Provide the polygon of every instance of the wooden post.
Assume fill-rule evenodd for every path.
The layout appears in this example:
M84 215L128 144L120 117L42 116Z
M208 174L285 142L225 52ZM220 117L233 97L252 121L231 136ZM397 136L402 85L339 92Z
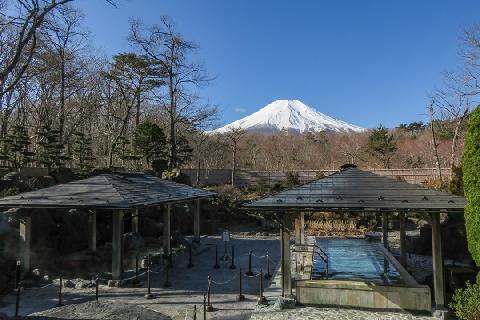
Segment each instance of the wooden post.
M284 231L283 227L280 227L280 251L281 265L280 263L281 269L281 288L282 296L285 296L285 282L284 271L283 271L285 263L285 258L284 247L285 249L284 242Z
M281 269L282 275L282 296L290 296L292 292L292 288L291 281L292 283L291 270L291 264L290 241L290 232L288 229L290 226L290 218L287 213L284 213L285 217L284 218L284 227L281 233L282 237L282 271Z
M445 308L444 274L443 265L442 249L441 238L440 217L440 213L431 213L432 237L432 247L433 269L435 310L444 310Z
M305 227L304 212L301 212L300 215L300 244L305 244Z
M171 216L172 204L167 204L167 207L165 211L164 209L163 216L163 244L164 254L167 255L169 254L171 246L170 238L171 236Z
M31 216L28 216L20 221L20 227L19 229L20 237L21 259L23 267L24 272L29 272L31 268L31 227L32 225Z
M199 243L200 241L200 206L201 204L200 199L196 199L198 200L195 200L194 221L194 236L193 241Z
M382 212L382 233L383 243L384 247L388 249L388 217L387 212Z
M301 236L300 215L297 215L295 218L294 222L295 226L295 244L301 244Z
M405 267L407 267L408 262L407 262L406 241L406 229L405 212L399 212L399 223L400 243L400 263Z
M123 225L124 223L123 218L124 214L123 210L117 210L113 212L112 237L112 280L121 280L123 275L123 237L124 229Z
M89 212L89 217L88 215L89 221L89 247L88 247L91 252L96 252L96 222L97 224L96 217L96 210L94 209Z
M139 209L137 208L133 210L132 215L131 225L132 229L132 233L138 233L139 231Z

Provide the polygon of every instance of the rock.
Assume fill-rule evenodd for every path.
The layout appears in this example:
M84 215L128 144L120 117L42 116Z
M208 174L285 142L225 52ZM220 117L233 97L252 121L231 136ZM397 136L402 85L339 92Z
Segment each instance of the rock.
M123 281L121 280L108 280L108 284L107 282L108 287L121 287L123 283Z
M274 305L274 309L280 310L291 309L295 309L296 305L296 301L294 298L280 297L275 301Z
M75 288L75 283L71 280L63 280L63 287L68 288Z
M50 279L49 275L44 275L43 278L44 281L49 281Z
M41 273L39 269L37 268L32 271L32 275L34 275L36 277L40 277L41 275Z

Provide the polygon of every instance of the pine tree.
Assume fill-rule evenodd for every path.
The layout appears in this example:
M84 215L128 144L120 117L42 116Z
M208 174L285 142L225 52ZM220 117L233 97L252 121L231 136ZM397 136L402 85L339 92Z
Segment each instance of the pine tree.
M85 176L89 174L94 167L95 156L93 157L92 145L92 141L91 137L87 137L84 133L80 132L75 132L74 134L75 138L73 146L73 159L78 167L80 171L80 175Z
M56 129L52 129L50 125L46 124L47 125L42 126L39 133L39 150L37 154L37 160L40 164L49 168L61 167L65 165L65 161L72 159L64 153L64 145L60 141L60 131Z
M394 140L393 135L389 134L389 130L381 125L372 131L369 136L368 141L367 147L369 152L373 155L378 158L382 161L385 168L390 168L390 160L393 154L397 149L396 144Z

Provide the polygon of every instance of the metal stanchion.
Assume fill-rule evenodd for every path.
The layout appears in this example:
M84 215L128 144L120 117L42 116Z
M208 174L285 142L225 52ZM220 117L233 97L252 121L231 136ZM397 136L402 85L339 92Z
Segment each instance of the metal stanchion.
M266 255L267 261L267 274L265 275L265 279L269 280L270 278L271 280L272 276L270 272L270 260L268 250Z
M58 302L57 306L61 306L63 305L62 302L62 294L63 280L62 276L60 273L59 289Z
M250 251L249 254L249 268L247 272L246 271L246 275L250 277L254 275L252 271L252 251Z
M147 299L153 299L154 296L153 295L151 292L151 259L149 254L146 258L147 260L147 294L145 294L144 298Z
M218 263L218 245L216 245L215 248L215 265L212 267L215 269L221 268L220 267Z
M135 258L135 282L138 282L138 278L139 264L139 260L138 253Z
M168 264L168 268L174 267L173 266L173 259L172 248L170 248L169 257Z
M207 297L207 307L206 311L208 312L212 312L214 309L211 303L211 298L210 300L211 292L211 277L209 274L208 278L208 282Z
M242 270L240 267L239 272L239 295L237 297L237 301L244 301L245 299L245 297L242 292Z
M21 272L21 261L19 260L16 261L16 265L15 282L15 288L17 288L19 287Z
M204 296L203 301L203 320L206 320L206 293L204 293L203 298Z
M97 277L95 281L95 300L98 301L99 295L99 278L97 274Z
M193 312L193 320L196 320L197 319L196 312L196 305L194 305Z
M234 245L232 245L231 248L231 264L229 268L233 270L234 269L236 269L236 267L234 263Z
M195 265L193 265L192 254L192 244L190 244L189 247L189 262L187 266L187 268L191 268Z
M21 291L20 283L19 283L16 289L16 294L15 311L15 317L17 318L19 315L20 297Z
M260 273L260 278L259 276L260 284L260 288L259 297L257 301L258 305L264 305L268 304L268 303L264 295L263 294L264 289L263 284L263 271L261 268Z

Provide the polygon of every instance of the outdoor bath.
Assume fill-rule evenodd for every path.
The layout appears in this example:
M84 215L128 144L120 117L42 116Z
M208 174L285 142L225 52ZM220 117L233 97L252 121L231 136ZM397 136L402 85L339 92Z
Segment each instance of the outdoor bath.
M390 310L407 310L419 312L431 312L431 294L428 286L418 284L415 280L391 254L380 243L361 239L333 238L316 238L314 244L323 251L328 258L323 260L319 254L309 255L311 265L306 265L306 273L302 278L295 281L295 290L298 303L306 305L338 306L356 308Z

